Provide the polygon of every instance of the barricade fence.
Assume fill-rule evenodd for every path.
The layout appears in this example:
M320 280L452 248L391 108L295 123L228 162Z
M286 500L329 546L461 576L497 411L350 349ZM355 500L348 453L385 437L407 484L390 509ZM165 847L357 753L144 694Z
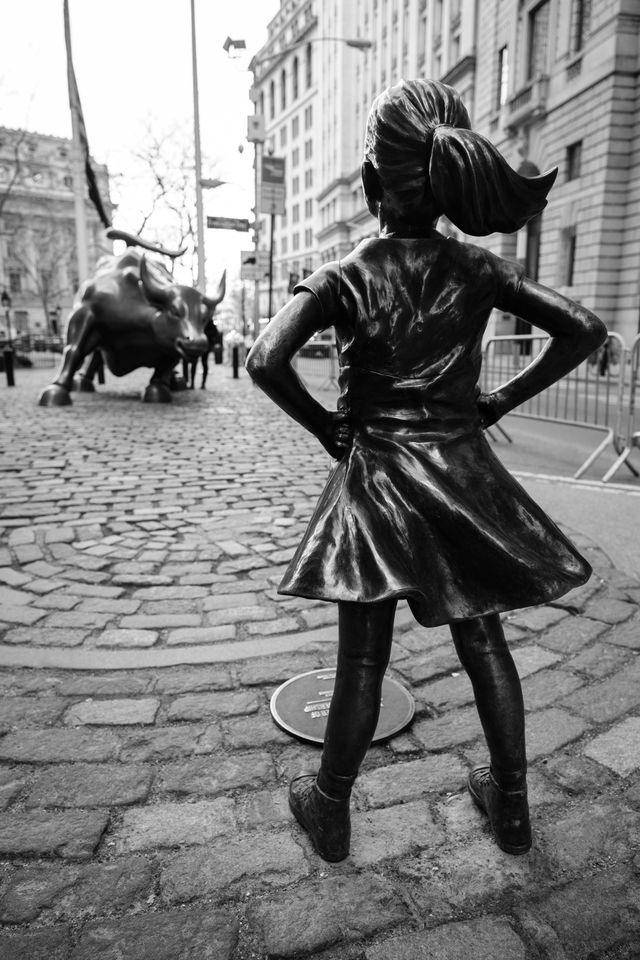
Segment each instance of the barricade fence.
M63 348L63 341L61 337L40 335L42 336L23 334L13 338L10 342L14 355L14 368L44 368L58 366ZM9 340L2 343L3 350L9 346Z
M337 349L335 343L324 341L320 342L308 341L295 356L293 362L294 369L303 380L312 383L320 389L337 388L338 384L338 364Z
M640 475L629 459L635 447L640 447L640 433L636 419L636 407L640 390L640 334L635 337L631 348L627 351L628 357L628 373L627 398L624 404L624 412L621 416L621 423L623 427L616 449L618 457L603 478L605 482L612 478L624 464L636 477Z

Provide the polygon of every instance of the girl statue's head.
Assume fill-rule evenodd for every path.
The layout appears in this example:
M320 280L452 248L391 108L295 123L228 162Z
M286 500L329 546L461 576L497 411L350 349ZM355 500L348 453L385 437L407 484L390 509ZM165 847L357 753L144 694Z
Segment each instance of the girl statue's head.
M376 216L384 203L398 221L426 225L444 214L464 233L477 236L517 230L546 207L546 197L556 177L557 168L539 177L527 178L514 171L490 141L470 128L469 116L457 92L446 84L424 80L401 81L379 95L373 103L368 118L364 144L363 184L369 209Z

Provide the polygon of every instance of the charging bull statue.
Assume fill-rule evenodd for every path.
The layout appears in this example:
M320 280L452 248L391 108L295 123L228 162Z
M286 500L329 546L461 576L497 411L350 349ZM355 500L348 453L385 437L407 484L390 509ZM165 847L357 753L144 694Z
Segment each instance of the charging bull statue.
M68 322L62 361L55 379L41 394L39 404L43 406L60 406L71 404L70 391L75 387L82 390L93 390L92 380L102 357L112 374L121 377L140 367L152 367L154 372L142 398L146 402L171 402L172 371L179 360L193 361L210 349L204 330L225 294L225 277L223 273L216 295L210 299L192 287L177 284L163 265L146 259L144 254L132 248L137 245L175 258L185 251L172 252L123 232L112 230L106 235L113 239L125 239L129 247L123 254L103 257L97 265L94 277L83 284Z

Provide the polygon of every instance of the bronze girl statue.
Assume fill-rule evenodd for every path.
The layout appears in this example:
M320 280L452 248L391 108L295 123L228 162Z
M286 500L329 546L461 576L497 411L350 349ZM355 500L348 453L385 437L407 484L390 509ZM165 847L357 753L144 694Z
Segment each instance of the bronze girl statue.
M439 234L435 225L442 214L467 235L515 231L543 209L557 170L531 179L517 174L486 138L471 130L467 112L455 90L435 81L399 82L375 99L367 122L362 179L367 205L379 223L379 238L364 240L342 260L326 264L295 288L296 295L276 316L253 347L246 364L252 378L286 412L314 435L337 462L280 586L281 593L339 602L339 637L337 670L319 773L296 777L290 785L289 806L324 860L339 861L348 855L350 839L349 796L377 724L382 680L389 660L396 602L403 597L424 627L449 624L458 656L471 679L491 763L472 770L467 784L473 800L487 814L499 847L512 854L524 854L532 843L527 801L524 708L519 678L501 627L499 612L550 601L590 578L590 565L492 454L482 430L563 376L599 347L607 334L603 323L588 310L524 276L522 268L483 249ZM508 382L487 394L480 393L481 339L493 307L524 318L551 335L542 353ZM291 357L315 332L334 327L339 356L341 393L336 413L327 410L312 398L290 366Z

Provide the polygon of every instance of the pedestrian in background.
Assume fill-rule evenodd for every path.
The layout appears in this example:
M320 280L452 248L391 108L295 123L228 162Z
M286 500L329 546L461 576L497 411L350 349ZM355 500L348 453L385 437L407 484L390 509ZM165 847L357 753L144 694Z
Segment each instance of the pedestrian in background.
M482 430L574 368L602 343L607 333L599 319L582 307L525 277L522 268L485 250L441 235L435 225L442 214L464 233L476 236L517 230L543 209L557 170L535 178L520 177L486 138L472 131L466 109L455 90L438 82L418 80L398 83L376 98L367 122L362 177L367 204L379 224L379 238L364 240L341 261L327 264L295 287L295 296L264 330L247 359L248 372L271 398L314 435L338 462L321 496L304 537L283 578L279 592L339 603L338 664L319 773L297 776L290 785L289 806L323 858L335 862L348 856L350 839L349 795L378 723L382 680L389 661L396 601L406 598L416 619L426 627L449 623L457 653L471 680L491 760L470 772L468 787L474 801L488 815L498 845L511 854L526 853L531 844L526 778L524 707L518 674L504 637L499 612L553 600L590 578L589 564L493 455ZM488 394L480 394L481 339L493 307L523 318L551 335L541 354L507 383ZM333 326L339 353L341 394L336 412L328 411L310 396L290 365L292 356L313 334Z

